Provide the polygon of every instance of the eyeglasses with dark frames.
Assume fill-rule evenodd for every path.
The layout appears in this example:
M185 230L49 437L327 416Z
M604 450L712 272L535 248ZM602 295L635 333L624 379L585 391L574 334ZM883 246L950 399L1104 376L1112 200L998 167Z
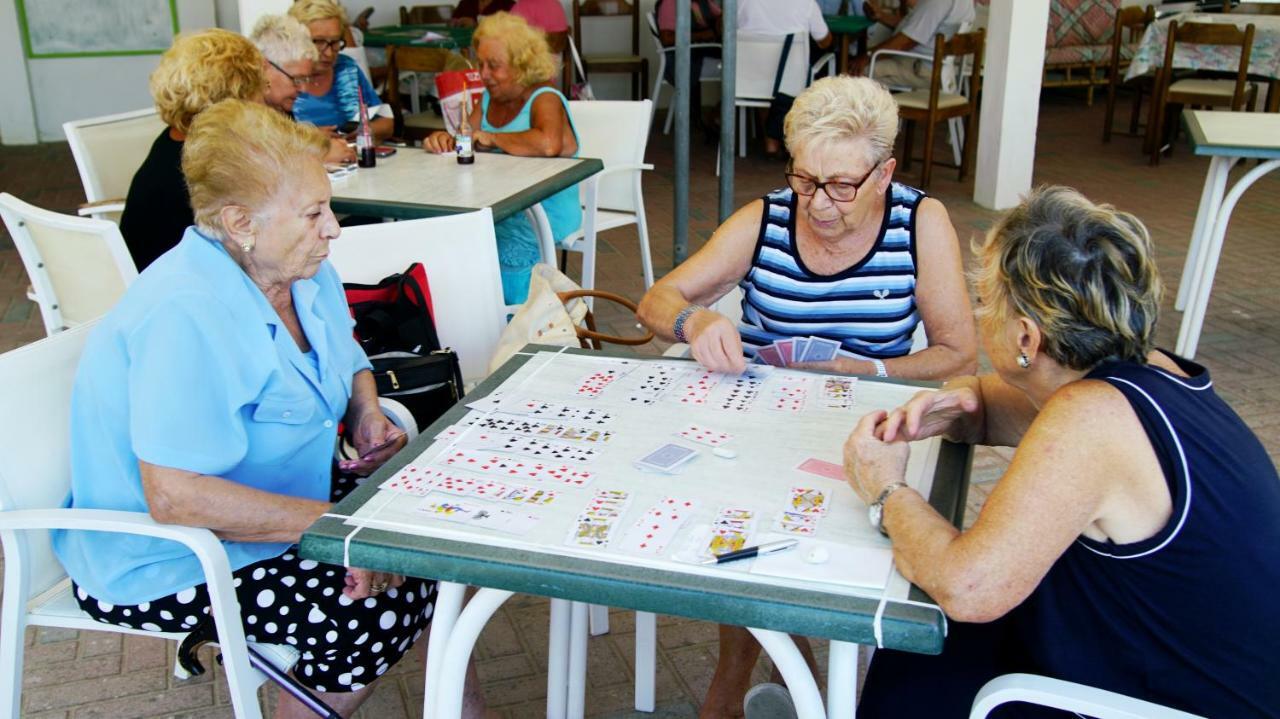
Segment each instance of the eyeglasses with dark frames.
M832 201L839 202L851 202L855 200L860 189L880 167L882 163L876 163L860 180L853 182L834 180L819 182L810 177L789 172L785 173L788 185L797 194L805 196L814 196L819 189L823 190Z
M317 50L322 53L329 51L340 51L346 48L346 40L341 38L333 40L329 40L316 38L312 40Z
M311 77L300 75L296 76L288 72L281 66L273 61L267 60L268 64L289 79L295 87L301 89L307 86L311 82Z

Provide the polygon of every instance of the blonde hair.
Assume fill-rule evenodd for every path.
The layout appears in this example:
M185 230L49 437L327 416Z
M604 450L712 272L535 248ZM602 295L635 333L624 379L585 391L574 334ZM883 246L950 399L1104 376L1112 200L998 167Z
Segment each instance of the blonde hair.
M182 150L182 170L188 186L196 225L210 235L221 239L224 235L220 214L223 207L233 205L249 208L255 214L261 212L276 194L291 185L291 179L309 158L320 164L329 147L328 137L313 125L299 123L263 104L238 100L225 100L203 111L193 123Z
M256 22L250 37L266 59L280 65L297 61L318 60L319 54L312 41L308 28L297 19L286 15L264 15Z
M838 76L820 79L799 94L784 121L785 144L789 154L796 155L799 148L811 145L853 140L865 140L869 147L868 161L878 164L891 156L898 128L898 108L891 95L880 83L865 77Z
M338 19L343 33L347 30L349 23L345 10L342 5L332 0L298 0L288 9L288 15L306 25L312 22L333 19Z
M221 29L210 29L195 33L180 35L162 56L159 65L150 77L150 90L160 117L167 125L184 134L188 131L195 116L208 107L224 99L249 99L261 96L265 85L263 56L252 43L242 35Z
M516 81L521 85L527 87L551 80L556 75L555 64L544 32L529 25L524 18L507 12L499 12L482 18L472 38L472 46L477 49L482 40L495 39L503 43L507 51L508 60Z
M1004 215L981 242L973 243L981 262L974 278L981 302L977 315L983 322L1004 323L1013 312L1036 321L1043 335L1042 350L1061 365L1083 371L1109 358L1144 363L1152 348L1163 287L1153 258L1150 234L1138 218L1108 205L1094 204L1073 188L1045 186L1035 189L1020 205Z

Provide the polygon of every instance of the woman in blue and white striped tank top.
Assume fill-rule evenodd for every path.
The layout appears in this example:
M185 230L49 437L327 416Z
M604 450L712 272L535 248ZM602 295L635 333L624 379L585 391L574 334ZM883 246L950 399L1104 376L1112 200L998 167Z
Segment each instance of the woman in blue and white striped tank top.
M787 185L740 209L719 228L704 248L653 286L640 304L640 320L658 335L689 343L693 357L709 369L740 373L748 359L848 373L939 380L976 369L976 340L955 231L942 204L920 191L892 181L896 161L891 156L897 129L897 106L880 84L863 78L840 77L820 80L798 96L785 124L786 143L792 159L785 175ZM770 346L777 341L820 337L835 357L781 357ZM737 286L742 290L740 322L706 308ZM922 323L928 338L928 348L911 355L914 332Z

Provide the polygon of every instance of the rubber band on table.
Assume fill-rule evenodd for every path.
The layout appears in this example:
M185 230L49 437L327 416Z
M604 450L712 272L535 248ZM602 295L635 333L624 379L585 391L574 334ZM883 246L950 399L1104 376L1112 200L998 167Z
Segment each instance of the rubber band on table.
M353 538L366 525L360 524L344 537L343 542L343 566L348 568L352 566L350 559L350 545ZM380 505L368 516L368 520L372 520L398 496L396 493L388 492L386 500Z

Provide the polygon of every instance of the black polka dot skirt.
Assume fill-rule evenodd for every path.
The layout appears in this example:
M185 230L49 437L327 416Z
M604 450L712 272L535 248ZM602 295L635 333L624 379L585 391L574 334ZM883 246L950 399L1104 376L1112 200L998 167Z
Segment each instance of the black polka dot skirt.
M351 600L342 594L346 584L346 569L299 558L296 545L280 556L251 564L232 573L247 640L254 642L293 645L302 656L294 668L295 677L306 686L320 692L350 692L363 688L394 665L420 636L430 622L436 593L435 581L407 578L403 585L362 600ZM81 608L98 622L159 632L181 632L193 630L210 611L207 587L203 584L149 602L128 606L98 601L73 583L75 596ZM335 472L334 500L354 487L353 481L345 486Z

